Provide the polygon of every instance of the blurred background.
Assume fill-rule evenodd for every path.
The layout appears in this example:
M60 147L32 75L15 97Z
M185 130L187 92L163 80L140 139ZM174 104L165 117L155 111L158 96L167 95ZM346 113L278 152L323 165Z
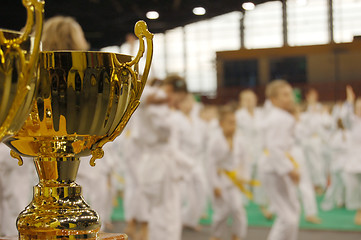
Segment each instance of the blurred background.
M351 84L357 93L361 88L360 80L361 72L361 44L359 40L361 33L361 0L297 0L271 1L259 0L250 2L239 0L225 0L221 1L203 0L199 1L187 0L140 0L136 1L124 0L63 0L61 1L47 1L45 8L45 19L58 15L73 16L84 29L86 39L91 43L91 49L97 50L107 46L118 45L125 43L127 33L132 32L135 22L140 19L146 20L151 31L156 34L154 40L155 50L152 77L163 78L167 75L175 73L185 77L190 91L199 94L206 103L224 103L237 98L239 91L245 88L252 88L263 99L264 86L272 79L285 78L300 90L300 96L308 86L318 89L321 101L336 101L345 98L344 88L345 84ZM26 14L21 2L7 0L6 7L0 17L0 27L20 30L24 25Z
M150 79L163 79L170 75L175 74L185 79L190 92L196 96L196 100L206 105L222 105L238 99L241 90L250 89L257 95L259 105L265 101L265 86L274 79L286 79L294 88L295 98L299 104L304 100L309 89L316 91L319 101L328 106L346 99L346 85L352 86L351 92L359 96L361 92L361 0L178 0L71 0L51 1L47 0L45 6L45 19L60 15L73 17L82 27L91 50L118 49L123 52L122 48L134 41L130 36L137 21L142 19L147 22L149 30L154 34L154 54ZM332 211L320 210L321 224L315 224L302 220L300 225L302 230L299 239L305 240L320 239L337 239L350 240L360 239L361 227L354 223L355 210L348 210L342 204ZM3 0L0 18L0 28L20 30L25 24L26 12L20 0ZM247 206L249 229L249 239L265 239L273 220L264 218L257 205L250 202ZM111 223L106 227L108 231L123 232L125 228L125 209L123 205L124 177L117 175L114 180L119 185L114 202ZM213 212L209 205L200 221L203 229L195 231L187 229L183 232L183 239L190 239L204 240L209 238ZM324 191L317 195L318 209L324 195ZM326 185L331 185L328 177Z

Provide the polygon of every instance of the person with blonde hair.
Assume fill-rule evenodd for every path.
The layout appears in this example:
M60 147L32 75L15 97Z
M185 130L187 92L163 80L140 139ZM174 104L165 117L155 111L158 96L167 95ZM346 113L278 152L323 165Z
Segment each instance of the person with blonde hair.
M234 110L231 106L227 105L221 107L219 113L219 128L212 135L207 147L208 170L210 186L213 191L213 200L212 198L214 213L212 227L211 240L221 240L227 231L227 222L229 217L232 217L232 225L230 230L232 235L232 240L240 240L245 239L247 232L247 216L246 211L243 205L241 188L240 190L235 181L245 183L249 180L247 171L248 169L247 165L248 161L245 152L245 146L242 140L236 132L236 119ZM231 174L235 174L236 179L231 179Z
M89 43L86 40L82 28L79 24L75 19L71 17L60 16L56 16L47 20L44 24L43 32L42 37L42 47L44 51L70 50L77 50L84 51L89 49L90 47Z
M295 160L291 155L291 151L294 144L294 129L296 122L294 116L291 114L294 108L294 101L292 88L288 82L284 80L273 80L267 87L266 91L267 97L271 102L270 110L268 110L264 141L265 147L265 153L259 164L260 168L261 181L269 198L271 206L277 216L277 218L268 236L268 240L297 240L300 213L300 209L297 191L297 186L300 180L300 174L298 169L298 165Z
M247 172L252 175L250 178L258 179L259 175L258 166L260 158L263 152L262 146L263 126L263 118L262 113L257 107L257 96L251 89L247 89L240 92L239 97L239 108L236 112L237 128L237 132L244 141L245 145L245 149L247 149L247 153L249 157L250 163L248 164L250 168ZM267 208L268 204L268 200L265 195L264 190L262 186L252 189L254 194L254 200L260 207L262 214L268 219L272 219L272 214Z

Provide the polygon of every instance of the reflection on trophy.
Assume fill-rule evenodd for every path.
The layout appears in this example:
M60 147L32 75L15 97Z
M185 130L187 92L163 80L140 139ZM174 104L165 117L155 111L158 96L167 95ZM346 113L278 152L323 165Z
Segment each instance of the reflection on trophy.
M21 156L33 157L35 165L40 181L34 188L33 200L18 217L17 225L20 239L95 239L99 238L100 221L98 215L84 200L81 194L81 187L75 181L80 161L79 157L91 155L90 165L95 166L95 160L103 156L102 146L106 143L113 140L121 133L132 114L139 104L139 100L147 79L152 58L152 40L153 36L147 29L145 22L139 21L135 27L135 33L140 41L138 54L134 57L112 53L68 51L41 52L39 56L38 82L30 115L17 133L4 139L5 143L12 149L11 155L19 160L19 165L23 164ZM141 78L137 71L137 65L145 50L144 38L146 39L147 47L145 68ZM127 239L124 234L115 238L103 238L108 239Z
M12 135L21 128L30 111L36 87L36 79L34 75L38 59L39 49L43 23L43 11L44 1L38 0L23 0L23 4L27 10L27 22L23 33L6 30L0 30L0 141L7 135ZM34 37L30 38L29 36L34 27L35 32Z

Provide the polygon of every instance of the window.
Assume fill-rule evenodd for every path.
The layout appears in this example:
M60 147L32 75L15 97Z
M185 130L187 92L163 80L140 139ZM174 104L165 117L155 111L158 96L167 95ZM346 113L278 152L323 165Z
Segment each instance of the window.
M163 34L156 34L154 41L154 58L152 69L153 77L163 78L168 73L175 73L185 77L190 91L194 92L210 94L215 93L217 86L216 67L215 59L217 51L232 50L236 50L240 48L240 22L241 12L233 12L227 14L181 27L170 30Z
M358 35L359 37L361 34L361 0L334 0L333 4L334 10L334 36L335 42L349 42L353 41L353 37Z
M165 51L164 44L165 38L164 34L155 34L155 35L153 39L153 59L151 67L150 77L156 77L162 79L166 77L166 72ZM140 73L142 73L142 69L140 69ZM141 58L145 60L145 57Z
M292 83L303 83L307 82L307 73L306 68L307 64L306 57L302 56L300 57L294 57L278 58L274 58L270 59L270 78L271 80L278 79L284 79Z
M255 87L258 83L258 60L256 59L253 59L249 60L240 60L228 61L224 61L223 65L224 73L224 86L228 87L239 86L247 88Z
M183 27L179 27L174 29L170 30L165 33L165 43L166 59L165 57L166 63L166 72L171 74L176 73L184 77L185 62L184 58L183 31Z
M283 44L282 12L282 3L279 1L274 1L272 2L268 2L263 4L257 5L255 9L251 11L246 11L245 16L244 25L245 23L245 48L260 48L281 47Z
M294 0L287 0L288 22L288 42L290 46L306 45L321 44L325 44L329 42L328 25L328 6L327 0L310 0L306 1Z
M186 70L186 78L190 91L196 92L211 93L216 91L217 87L216 65L215 60L217 51L236 50L240 48L240 22L241 12L234 12L213 18L209 20L191 24L185 26L186 58L187 65Z

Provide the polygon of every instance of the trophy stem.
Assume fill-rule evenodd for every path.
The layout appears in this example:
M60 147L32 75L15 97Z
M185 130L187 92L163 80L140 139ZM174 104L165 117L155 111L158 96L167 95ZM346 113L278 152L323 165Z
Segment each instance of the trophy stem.
M97 239L98 233L100 229L100 223L98 214L93 210L89 206L83 199L81 187L75 181L80 162L79 158L71 157L38 157L33 159L39 178L39 183L34 187L33 200L19 216L17 222L17 226L19 233L19 239L29 240L34 239Z

